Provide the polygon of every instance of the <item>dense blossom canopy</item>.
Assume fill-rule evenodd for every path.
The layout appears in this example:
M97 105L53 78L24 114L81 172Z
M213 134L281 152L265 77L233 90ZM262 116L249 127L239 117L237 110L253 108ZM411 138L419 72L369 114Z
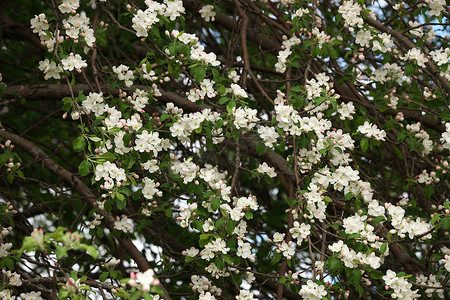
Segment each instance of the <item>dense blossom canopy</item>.
M66 0L36 1L26 0L0 3L0 218L0 298L5 299L425 299L450 298L450 224L449 179L450 124L449 1L291 0L202 0Z

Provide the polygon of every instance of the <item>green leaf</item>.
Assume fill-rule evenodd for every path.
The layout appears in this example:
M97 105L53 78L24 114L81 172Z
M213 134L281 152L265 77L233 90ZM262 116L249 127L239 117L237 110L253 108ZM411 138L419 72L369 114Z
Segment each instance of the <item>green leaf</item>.
M217 82L219 81L221 76L220 75L218 70L214 68L212 68L213 78L214 81Z
M66 256L67 255L67 251L66 248L59 245L56 245L55 250L55 252L57 259L61 259L61 258Z
M333 273L338 273L342 271L342 262L338 259L334 257L329 257L331 258L328 258L326 263L328 266L329 271Z
M211 203L211 208L214 212L215 211L219 208L221 204L220 199L215 197L216 198L212 198Z
M84 148L86 143L85 140L86 139L82 136L78 136L73 142L73 147L76 152L80 152L83 151Z
M115 271L111 271L110 274L112 278L116 279L120 279L122 278L122 274L120 270L113 270Z
M124 209L126 206L126 202L123 196L119 193L117 194L116 194L116 200L117 208L120 210ZM119 195L121 196L121 198L120 200L118 196L117 198L117 195Z
M230 101L227 105L226 107L227 111L230 115L232 115L232 111L235 106L236 108L236 102L234 101Z
M340 54L338 49L334 47L330 50L330 57L334 59L336 59L340 57Z
M3 266L5 266L10 270L14 270L15 264L14 260L9 257L4 257L1 262L2 267Z
M204 247L208 242L209 240L210 234L201 234L200 237L199 241L199 245L200 247Z
M26 179L22 171L17 171L16 173L18 177L24 180Z
M119 191L120 193L130 197L131 195L131 191L127 188L123 187L119 189Z
M404 141L407 136L407 133L405 132L400 132L398 136L397 137L397 141L402 142Z
M394 150L394 153L398 159L403 159L403 155L402 151L397 147L398 146L392 145L392 149Z
M99 275L99 280L102 282L106 281L107 277L108 279L109 273L110 272L102 272L100 276Z
M382 244L380 248L380 252L384 254L386 251L388 246L388 242L387 244L386 242Z
M97 228L97 235L99 238L103 238L104 235L103 228L99 226Z
M95 247L90 245L85 245L85 247L84 247L87 252L95 259L97 259L98 255L97 251Z
M236 226L236 221L234 221L230 220L229 222L228 220L227 227L227 233L229 234L233 233L234 230Z
M433 186L429 185L427 185L427 186L423 188L423 192L424 196L428 199L431 199L432 195L433 195L435 190L434 190Z
M379 223L385 220L385 217L383 216L378 216L374 218L371 223L374 225Z
M383 277L383 273L375 270L371 270L373 271L370 271L370 276L374 279L381 279Z
M63 104L62 110L67 112L68 111L72 108L72 104L73 104L72 98L68 97L64 97L62 100Z
M170 116L171 115L164 113L166 114L162 114L160 118L161 123L162 122L169 118Z
M78 172L81 176L85 176L89 174L91 167L91 163L87 160L85 160L81 162L78 168Z
M96 44L99 44L97 45L104 47L108 45L107 40L105 32L101 32L100 34L96 35Z
M224 219L218 219L215 223L215 227L218 228L222 228L222 225L227 221Z
M312 57L317 57L319 54L321 49L318 47L314 47L312 50Z
M176 53L176 48L177 50L176 44L171 44L169 47L169 51L172 56L174 56Z
M287 281L287 277L281 277L278 281L278 283L283 284Z
M281 259L281 255L278 253L276 253L272 259L271 262L271 264L275 264L276 263Z
M214 126L214 129L218 129L222 127L223 127L223 125L225 121L223 119L219 119L221 120L218 120Z
M356 196L352 193L350 192L346 194L345 195L345 199L348 200L349 200L355 197Z
M351 284L355 285L360 281L361 275L361 270L357 269L353 269L351 274L350 277L349 283L353 283Z
M130 158L127 168L130 169L131 169L134 164L136 161L135 157L134 156L130 156Z
M409 143L410 143L409 147L409 151L413 151L418 148L419 148L419 143L416 138L412 137L410 138L409 139Z
M446 230L450 228L450 218L444 218L443 220L442 218L441 225L442 223L442 228Z
M11 184L13 183L14 179L14 175L13 173L9 173L7 176L7 181Z
M231 257L230 256L226 254L222 254L222 257L225 262L230 265L233 265L233 261Z
M361 141L360 146L361 144L361 150L364 152L366 152L368 148L369 144L369 142L368 138L363 138Z
M228 100L229 100L231 99L227 97L223 97L219 99L218 104L221 105L225 104Z
M197 82L202 82L206 75L206 70L202 67L195 67L191 69L191 73L193 77L194 77Z
M171 208L170 207L165 209L165 214L168 218L172 218L173 214L173 212Z
M116 134L116 133L120 132L120 129L116 127L114 127L110 129L109 128L108 133L112 134Z
M259 156L261 156L264 152L266 148L264 143L263 142L259 142L256 147L256 151Z
M408 64L405 66L404 73L407 76L409 76L415 72L415 66L412 64Z
M89 139L95 142L103 141L102 140L102 139L94 135L92 135L88 137Z
M218 86L217 90L220 94L221 95L225 94L226 93L226 89L224 85L219 85L219 88Z
M222 259L218 257L216 257L214 261L216 265L219 269L223 269L225 266L223 259Z
M107 152L104 153L96 158L96 159L99 163L102 162L109 161L111 162L115 160L116 158L116 157L113 153Z

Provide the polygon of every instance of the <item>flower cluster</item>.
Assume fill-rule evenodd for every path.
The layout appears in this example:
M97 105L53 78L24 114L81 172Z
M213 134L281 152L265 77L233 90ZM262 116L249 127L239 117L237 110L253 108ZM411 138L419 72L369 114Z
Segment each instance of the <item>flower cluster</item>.
M301 286L300 294L304 299L311 300L320 300L327 295L327 292L324 285L320 285L316 283L311 280L308 280L305 285Z
M294 36L289 39L286 39L283 43L283 47L282 45L283 50L279 51L277 63L275 65L276 71L280 73L284 73L285 72L287 67L288 59L292 53L291 47L292 47L301 43L301 41L298 37Z
M59 10L63 13L73 13L78 9L79 5L79 0L62 0L62 3L58 6Z
M203 110L199 112L184 114L175 122L173 124L170 128L171 135L176 138L183 142L189 142L190 140L189 136L196 130L199 129L204 121L208 121L214 124L220 119L219 113L211 111L209 108ZM217 130L213 135L218 135L223 131ZM182 110L176 110L181 111Z
M401 277L397 277L397 275L393 270L388 270L382 278L386 284L387 288L390 288L394 291L391 295L392 298L407 299L416 299L420 298L420 294L412 290L412 284L408 282L405 278Z
M223 204L221 205L221 209L225 210L229 215L232 220L236 221L240 221L240 219L244 217L246 211L253 210L257 210L258 208L258 204L256 200L256 197L252 195L247 196L249 197L238 197L240 198L234 197L233 200L233 208L228 204Z
M442 147L445 149L450 149L450 122L446 122L445 125L446 131L442 133L441 139L440 139L442 143Z
M386 133L384 130L379 130L376 124L372 124L367 121L364 124L358 127L358 132L359 132L363 134L369 138L375 138L376 140L385 141Z
M115 222L114 220L114 228L118 230L122 231L125 233L131 232L133 229L133 223L125 216L121 218L117 217L116 220Z
M257 115L257 110L255 109L239 107L238 108L234 107L233 110L234 121L233 123L236 129L245 129L249 130L256 126L256 122L260 120L259 119L256 115Z
M151 152L156 158L159 152L170 147L169 141L166 139L161 139L159 136L159 132L148 132L147 130L143 130L141 133L136 135L135 145L134 149L139 152Z
M159 281L155 276L155 272L151 269L149 269L144 272L139 272L136 274L132 272L130 275L131 279L127 282L130 286L134 286L138 283L140 289L145 292L149 292L152 285L159 285Z
M405 238L407 233L410 239L412 239L415 237L419 237L424 240L431 238L430 234L432 229L431 225L418 217L415 221L410 218L405 217L405 210L401 207L386 203L387 212L391 219L391 223L394 228L393 232L397 232L397 233L401 238Z
M376 256L375 252L371 252L368 256L365 253L357 252L350 248L341 240L334 243L328 247L330 251L338 254L344 263L345 266L349 268L357 268L358 264L363 264L370 265L371 268L377 269L381 266L382 258Z
M81 69L87 67L87 65L86 61L82 59L82 57L78 54L70 53L68 57L63 59L61 59L62 68L65 70L69 71L73 71L74 69L78 72L81 72Z
M187 94L187 99L192 102L195 102L201 99L202 101L206 97L210 98L214 98L215 97L217 93L214 89L213 84L214 86L214 81L213 81L209 79L204 79L200 84L200 89L194 88L190 90Z
M119 80L124 82L127 87L129 87L133 85L133 81L134 77L133 71L129 70L129 67L122 64L118 66L119 67L113 66L113 72L117 74Z
M90 92L86 98L87 99L82 102L82 106L85 113L89 114L92 112L94 113L96 117L100 116L108 110L108 105L104 103L103 92L97 93Z
M21 275L15 272L12 272L9 270L2 269L3 277L7 279L4 282L5 285L12 286L21 286L22 284Z
M406 60L412 60L416 62L418 66L425 68L425 63L428 62L428 59L419 49L415 48L414 48L409 50L408 51L404 58Z
M66 19L62 21L65 32L68 37L73 39L76 44L81 36L88 47L93 47L96 40L93 29L89 27L90 20L84 13L80 13L82 14L71 15Z
M353 115L355 112L355 108L352 102L348 102L350 103L342 103L337 110L337 111L340 115L340 119L343 120L347 119L351 120L353 119Z
M442 287L442 285L436 278L433 274L430 274L428 278L425 275L421 274L420 275L416 277L417 283L424 286L429 287L424 290L427 296L427 297L432 298L434 293L440 298L443 299L445 298L444 293L444 289L440 287Z
M273 167L268 166L266 162L265 161L262 165L261 163L257 169L257 172L262 174L266 174L270 177L272 178L277 176Z
M215 21L216 12L214 10L214 6L210 5L205 5L198 11L201 13L201 17L207 22L211 21Z
M264 126L262 126L258 128L258 131L257 131L261 139L263 140L266 147L273 148L273 146L276 142L279 135L274 127Z
M197 275L192 275L191 278L192 283L191 284L193 290L201 294L199 295L205 297L206 294L210 297L208 298L203 298L206 299L217 299L212 295L220 296L222 292L222 290L221 289L214 286L211 281L204 277L201 277Z
M297 244L300 246L305 239L310 235L310 231L311 227L309 224L303 223L300 224L298 221L294 221L293 226L289 231L292 235L292 236L293 239L297 239Z
M58 65L53 61L50 62L48 59L42 60L44 61L39 62L39 70L41 70L45 74L43 79L47 80L51 78L58 79L62 78L61 77L61 73L63 72L63 68L59 65Z
M97 165L95 171L95 181L99 181L104 178L104 182L102 188L108 190L112 189L116 186L120 186L122 182L127 180L125 170L121 168L117 167L117 165L108 161L105 162L105 163Z

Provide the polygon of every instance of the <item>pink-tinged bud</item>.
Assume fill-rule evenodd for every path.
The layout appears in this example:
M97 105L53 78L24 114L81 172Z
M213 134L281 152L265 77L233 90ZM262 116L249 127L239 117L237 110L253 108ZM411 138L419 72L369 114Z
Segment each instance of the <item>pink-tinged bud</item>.
M128 282L129 285L133 287L136 285L136 280L134 279L130 279Z

